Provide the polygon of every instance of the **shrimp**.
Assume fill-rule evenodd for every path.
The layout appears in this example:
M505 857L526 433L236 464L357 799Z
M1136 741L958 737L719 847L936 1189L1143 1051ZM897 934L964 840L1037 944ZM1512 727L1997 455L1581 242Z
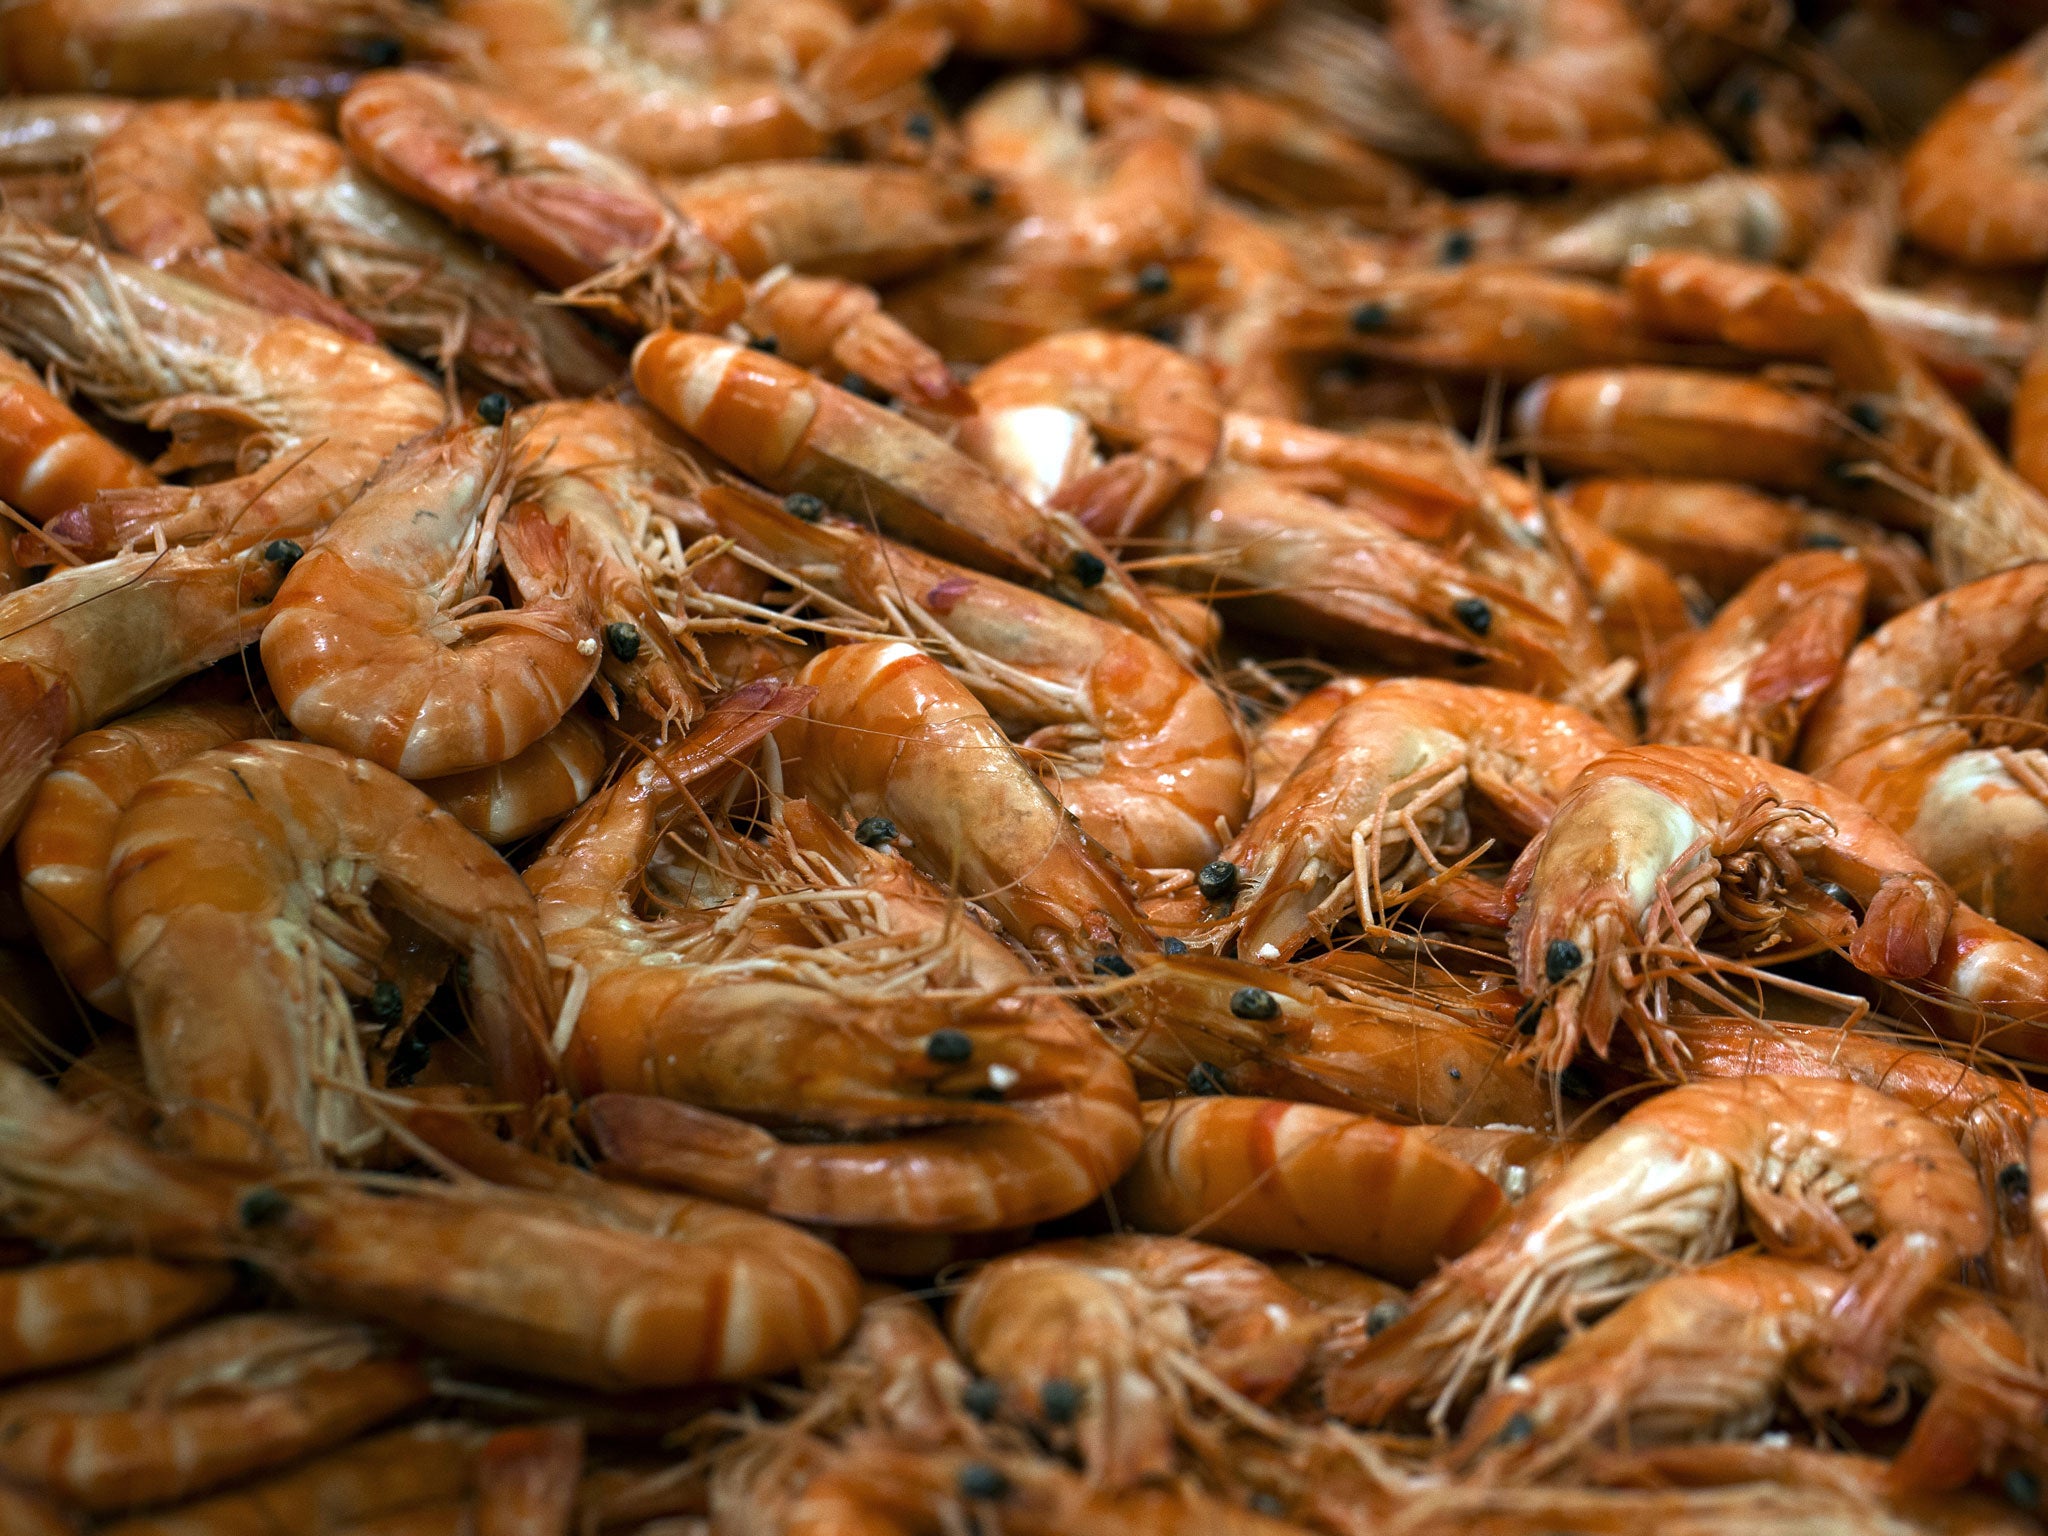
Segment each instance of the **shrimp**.
M1312 1306L1255 1260L1206 1244L1170 1237L1126 1236L1046 1244L984 1265L953 1300L948 1323L956 1343L975 1368L1001 1385L1005 1407L1027 1423L1070 1431L1092 1480L1104 1489L1123 1489L1174 1470L1176 1431L1196 1424L1189 1389L1216 1397L1218 1388L1264 1402L1277 1396L1301 1373L1322 1324Z
M140 536L158 534L176 544L223 538L234 549L308 536L326 524L390 450L441 423L445 406L439 393L389 353L296 318L271 315L81 242L54 237L10 215L0 217L0 339L51 365L112 415L172 433L173 446L157 470L230 466L236 473L201 486L108 490L46 523L47 536L89 556L101 557Z
M9 208L68 234L90 236L92 230L91 191L84 171L93 147L137 109L135 102L111 96L68 94L47 96L12 96L0 104L0 197Z
M967 571L839 523L808 523L749 498L714 489L704 502L722 532L831 601L882 619L903 637L931 648L1006 728L1020 734L1027 760L1040 753L1044 779L1086 833L1119 858L1144 868L1196 868L1216 856L1224 829L1242 820L1246 802L1244 742L1226 701L1163 649L1130 631L1030 591Z
M1653 685L1646 736L1652 741L1723 748L1778 762L1789 757L1806 714L1837 676L1861 628L1869 580L1860 561L1825 549L1785 557L1767 568L1719 611L1710 625L1670 652Z
M1150 521L1183 486L1207 472L1219 449L1223 412L1204 368L1179 353L1142 337L1098 331L1072 331L1046 339L999 359L978 373L969 388L978 411L962 425L961 446L1032 503L1071 511L1083 525L1113 540L1129 536ZM1097 440L1124 449L1103 461L1097 453Z
M1605 646L1614 656L1635 661L1646 671L1653 670L1668 647L1695 631L1696 620L1686 594L1671 571L1659 560L1630 546L1572 510L1553 501L1548 518L1585 583L1593 617Z
M52 1260L0 1271L0 1309L9 1321L0 1338L0 1379L86 1363L138 1345L217 1306L233 1288L233 1273L223 1266L169 1264L137 1255Z
M473 426L423 439L389 459L325 537L294 566L277 593L263 640L264 668L282 710L307 738L358 754L410 778L430 778L507 761L553 730L598 671L599 623L592 603L572 572L567 537L535 509L503 511L512 451L499 428ZM498 548L524 601L509 612L479 601Z
M56 751L70 738L126 711L256 639L269 613L265 605L276 591L280 563L248 554L229 557L210 549L129 553L91 565L61 570L39 583L0 598L0 836L12 837Z
M1262 811L1310 751L1329 720L1352 701L1376 685L1374 679L1360 676L1338 675L1305 694L1255 730L1250 761L1253 783L1252 816Z
M1604 1055L1616 1021L1624 1018L1654 1056L1668 1039L1659 1018L1667 981L1649 979L1646 946L1674 945L1698 961L1693 942L1718 915L1751 952L1794 943L1814 925L1845 940L1848 961L1868 974L1905 982L1932 972L1956 903L1954 893L1897 838L1845 794L1786 768L1728 751L1701 747L1646 746L1614 751L1582 772L1545 829L1526 849L1508 883L1517 906L1509 937L1523 989L1543 1009L1529 1050L1547 1070L1562 1070L1583 1043ZM1815 882L1838 885L1861 913L1860 921Z
M1975 1174L1946 1132L1898 1103L1857 1084L1760 1076L1679 1087L1632 1110L1475 1248L1418 1287L1410 1314L1325 1378L1325 1398L1342 1417L1377 1423L1407 1404L1425 1408L1434 1427L1483 1379L1498 1389L1521 1351L1550 1328L1628 1299L1672 1266L1700 1262L1728 1248L1741 1215L1774 1252L1828 1261L1847 1273L1809 1363L1817 1399L1853 1405L1875 1394L1911 1308L1958 1265L1985 1249L1992 1222ZM1858 1248L1857 1232L1876 1232L1876 1247Z
M571 710L558 725L526 749L500 764L422 781L418 786L473 834L498 847L514 843L552 827L590 797L611 760L611 751L599 727L584 715Z
M432 1389L420 1365L391 1355L390 1342L363 1325L289 1313L257 1313L206 1323L114 1364L0 1393L0 1467L12 1478L97 1513L169 1501L203 1492L336 1444L427 1399Z
M512 255L545 280L629 323L656 327L678 313L696 323L719 326L737 316L745 295L729 261L634 168L555 129L549 120L482 88L409 71L370 75L350 91L337 116L343 141L382 182Z
M806 714L777 731L789 789L837 815L886 817L909 842L908 854L925 875L984 905L1018 942L1079 973L1106 951L1128 956L1150 952L1154 942L1120 877L1094 850L968 690L918 648L901 642L871 642L829 650L806 665L797 683L819 690Z
M1674 1273L1639 1292L1597 1324L1570 1337L1558 1353L1493 1387L1471 1410L1453 1453L1455 1462L1530 1475L1569 1464L1611 1442L1632 1448L1699 1439L1748 1439L1770 1426L1780 1391L1805 1351L1824 1341L1832 1309L1850 1282L1843 1272L1825 1265L1763 1255L1735 1254L1689 1272Z
M145 466L92 429L46 388L36 373L11 355L0 351L0 499L39 524L106 491L152 487L157 481Z
M95 149L91 166L99 225L112 245L151 264L277 314L296 314L366 340L374 336L451 372L459 366L484 384L539 395L594 392L615 375L617 360L570 316L537 302L533 286L505 264L486 260L357 169L305 109L291 102L166 102L141 109Z
M1601 274L1615 273L1645 249L1697 249L1754 260L1793 265L1801 261L1834 220L1847 192L1840 177L1817 171L1727 172L1685 185L1658 187L1621 196L1538 242L1530 254L1535 261L1564 270Z
M970 414L975 402L961 386L944 358L882 309L880 297L867 287L837 278L806 276L779 270L752 284L742 323L759 345L805 368L820 368L829 360L847 371L849 388L856 382L898 397L906 403L950 415Z
M1446 0L1395 0L1387 37L1433 107L1467 133L1485 159L1504 168L1612 182L1690 182L1721 169L1724 159L1712 140L1698 129L1666 122L1661 105L1668 86L1654 40L1623 0L1524 0L1475 15Z
M1383 923L1391 897L1420 886L1465 852L1471 838L1466 796L1473 792L1513 830L1528 838L1540 832L1580 770L1622 742L1582 711L1507 692L1410 678L1379 683L1336 710L1294 772L1224 852L1232 888L1220 932L1234 932L1239 954L1263 960L1286 959L1317 933L1325 937L1353 911L1368 926Z
M26 910L46 951L74 989L102 1012L126 1021L132 1014L113 958L107 903L107 866L120 816L140 789L156 774L206 750L269 734L258 708L229 700L163 703L128 716L113 725L75 737L56 756L22 822L15 845Z
M197 1154L225 1161L302 1165L361 1150L379 1138L359 1095L366 1082L362 1043L347 998L386 939L370 905L377 897L468 958L472 1008L499 1089L525 1106L548 1081L547 1042L555 995L527 889L490 850L420 792L372 764L309 743L252 742L199 754L153 779L133 800L120 823L107 877L114 953L133 1007L152 1090L170 1104L177 1141Z
M1190 1234L1237 1247L1327 1254L1410 1285L1478 1242L1507 1203L1494 1181L1434 1146L1426 1134L1327 1107L1256 1098L1203 1097L1146 1105L1146 1143L1113 1197L1122 1216L1140 1231Z
M1911 145L1901 164L1901 211L1907 230L1918 243L1961 262L1987 266L2034 263L2048 257L2048 179L2039 167L2037 143L2048 112L2042 77L2048 66L2048 34L2040 34L1988 68L1952 99ZM1987 181L1998 189L1992 198L1980 194Z
M1899 1494L1954 1492L1977 1474L1995 1472L2001 1461L2016 1460L2034 1477L2048 1462L2048 1447L2040 1427L2048 1413L2048 1382L2026 1337L1995 1301L1962 1287L1946 1287L1925 1304L1908 1341L1908 1354L1933 1385L1907 1442L1894 1459L1887 1484Z

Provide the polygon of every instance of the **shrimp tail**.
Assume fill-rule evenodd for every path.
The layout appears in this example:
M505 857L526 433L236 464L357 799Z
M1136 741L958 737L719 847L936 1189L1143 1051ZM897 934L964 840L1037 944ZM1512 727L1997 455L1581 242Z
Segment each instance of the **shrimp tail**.
M881 386L909 403L951 416L967 416L976 412L975 400L954 375L942 356L915 336L891 316L878 312L863 317L839 336L831 349L834 359L853 372Z
M1850 959L1860 970L1897 980L1909 980L1926 975L1935 965L1954 908L1953 898L1928 879L1896 872L1883 878L1850 945Z
M0 845L12 837L39 783L64 740L69 710L66 690L62 682L48 682L33 668L21 662L0 662Z
M509 578L524 602L529 604L543 597L561 599L574 592L588 592L590 584L576 579L575 556L565 528L551 521L542 508L532 503L519 503L508 509L500 521L497 534ZM596 624L593 610L580 614L590 628Z
M776 1139L767 1131L742 1121L672 1100L637 1094L603 1093L586 1100L581 1109L588 1131L605 1157L623 1171L750 1208L764 1207L771 1198Z
M1051 504L1074 515L1090 532L1113 544L1139 531L1183 483L1185 477L1157 459L1143 453L1124 454L1070 482L1056 493Z

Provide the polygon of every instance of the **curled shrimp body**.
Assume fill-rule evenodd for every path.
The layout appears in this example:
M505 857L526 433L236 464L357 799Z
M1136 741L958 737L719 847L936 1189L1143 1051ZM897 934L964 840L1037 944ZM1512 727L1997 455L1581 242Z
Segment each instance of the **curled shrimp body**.
M1217 855L1225 829L1243 818L1246 800L1244 743L1227 704L1210 686L1149 639L1037 593L974 573L838 523L806 523L754 500L712 492L705 499L720 529L818 592L890 623L904 638L927 645L1021 743L1028 762L1040 753L1044 780L1089 835L1119 858L1145 868L1195 868Z
M1786 1255L1823 1260L1846 1272L1810 1365L1815 1383L1843 1403L1867 1398L1879 1385L1908 1314L1926 1292L1986 1245L1992 1223L1976 1175L1944 1130L1889 1098L1855 1084L1759 1076L1684 1086L1644 1103L1590 1145L1478 1246L1419 1287L1409 1317L1377 1336L1326 1380L1326 1398L1337 1413L1377 1423L1407 1404L1427 1408L1435 1425L1482 1380L1498 1388L1520 1353L1549 1327L1612 1305L1642 1290L1667 1268L1715 1257L1729 1246L1741 1216L1769 1247ZM1859 1249L1853 1233L1876 1232L1876 1247Z
M119 818L140 788L158 773L206 750L268 734L258 709L231 701L163 703L72 739L56 757L25 816L15 842L15 857L22 876L24 904L47 953L79 994L103 1012L124 1020L131 1015L114 960L107 904L107 866Z
M1017 941L1082 970L1103 950L1145 953L1153 947L1147 927L1118 875L1088 842L969 691L916 646L900 642L872 642L829 650L808 664L797 681L818 691L806 714L778 731L789 786L836 815L887 817L909 841L908 853L925 875L986 906Z
M1836 217L1843 198L1839 178L1812 171L1723 173L1689 184L1626 194L1540 241L1530 253L1535 260L1561 269L1597 273L1616 272L1644 250L1671 248L1698 249L1753 260L1798 264Z
M157 480L144 465L93 430L47 389L35 372L13 356L0 351L0 499L39 524L106 491L154 486Z
M867 385L926 409L957 416L973 411L973 400L961 386L944 358L882 309L880 296L865 286L839 278L809 276L778 269L751 285L742 324L761 344L802 367L816 369L833 363Z
M1070 510L1084 525L1114 540L1142 528L1184 485L1207 472L1216 455L1222 431L1222 411L1205 368L1177 351L1142 337L1101 331L1072 331L1040 341L994 362L977 374L969 389L978 410L962 427L962 445L1032 503ZM1096 446L1098 440L1118 450L1101 463Z
M1253 781L1252 815L1262 811L1315 745L1327 723L1343 708L1375 685L1375 679L1341 674L1309 691L1255 730L1250 762Z
M1011 1412L1042 1426L1067 1418L1088 1472L1100 1486L1116 1490L1171 1471L1174 1464L1176 1429L1191 1420L1190 1389L1214 1382L1258 1401L1277 1397L1301 1371L1322 1324L1311 1304L1255 1260L1208 1244L1168 1237L1130 1236L1051 1243L982 1267L952 1303L948 1324L956 1343L976 1369L999 1382Z
M306 1165L377 1139L354 1092L366 1084L363 1048L349 1005L349 985L368 990L368 970L387 938L371 907L381 900L468 958L478 1030L501 1089L528 1103L546 1081L545 1046L555 998L529 895L506 864L418 790L369 763L307 743L253 742L200 754L156 777L135 798L121 820L108 871L113 950L132 1004L152 1089L173 1105L179 1141L195 1153L228 1161Z
M137 1255L53 1260L0 1271L0 1311L10 1322L0 1333L0 1380L80 1364L132 1347L215 1307L233 1289L233 1274L223 1266L169 1264Z
M2040 34L1984 72L1950 102L1913 144L1901 164L1900 210L1914 240L1955 260L1990 266L2037 262L2048 256L2048 177L2041 168L2037 146L2044 123L2048 123L2048 93L2044 93L2044 72L2048 72L2048 35ZM1981 195L1987 181L1998 188L1995 197Z
M0 1466L12 1479L47 1490L85 1509L102 1512L186 1498L341 1442L425 1399L432 1389L418 1364L392 1357L389 1341L362 1325L288 1313L258 1313L209 1322L114 1364L0 1393Z
M92 556L102 556L140 536L159 533L174 544L221 538L236 548L309 535L325 525L390 450L441 423L446 409L440 393L385 350L296 318L271 315L179 279L6 217L0 219L0 335L33 358L48 362L111 414L172 433L173 445L158 470L228 466L236 473L204 485L109 490L48 522L48 535Z
M1653 741L1724 748L1782 762L1791 752L1807 712L1834 680L1861 630L1869 582L1861 562L1831 551L1815 550L1787 557L1766 568L1717 613L1710 625L1669 652L1654 686L1646 736Z
M513 843L553 826L591 796L612 758L601 728L584 714L572 710L558 725L526 749L501 763L422 781L419 787L480 839L497 846Z
M627 322L662 325L674 311L704 324L721 324L735 317L745 296L728 260L635 169L555 128L550 120L485 89L406 70L368 76L343 101L337 124L346 144L380 180L513 256L539 276Z
M1716 748L1656 746L1620 749L1589 766L1575 782L1542 834L1530 844L1509 883L1517 902L1510 938L1522 986L1544 1006L1532 1050L1549 1070L1562 1070L1583 1043L1604 1054L1615 1023L1624 1017L1653 1052L1659 1049L1658 986L1645 990L1632 951L1663 942L1688 946L1717 915L1754 949L1786 941L1783 923L1817 923L1847 939L1846 957L1865 973L1901 981L1926 976L1935 966L1956 901L1954 894L1902 841L1846 795L1784 767ZM1816 887L1817 880L1835 883L1856 903L1860 920Z
M163 269L279 314L297 314L367 340L375 336L450 371L459 365L483 382L532 394L595 391L613 376L617 361L568 314L536 303L533 285L503 263L489 261L363 173L304 109L283 101L161 103L143 108L96 148L91 166L99 225L112 245Z
M1202 1097L1146 1105L1146 1144L1115 1192L1117 1208L1138 1230L1194 1234L1236 1247L1327 1254L1403 1283L1414 1283L1479 1240L1506 1204L1499 1188L1488 1176L1433 1146L1427 1134L1322 1106L1254 1098Z
M429 778L506 761L551 731L597 673L599 641L594 607L572 574L564 535L527 507L502 515L511 458L500 428L474 427L426 439L393 457L281 585L265 631L263 660L279 704L298 730L311 739L367 757L409 778ZM496 544L525 600L510 612L478 602L493 562Z
M1319 932L1326 936L1348 914L1372 925L1383 921L1389 897L1421 884L1465 852L1471 837L1465 796L1474 793L1525 838L1539 832L1581 769L1622 742L1582 711L1499 690L1409 678L1379 683L1339 708L1265 808L1245 826L1223 855L1238 870L1238 895L1226 917L1241 956L1284 960Z
M86 566L62 570L35 585L0 598L0 819L0 834L13 835L45 770L65 741L152 698L178 680L240 650L260 634L279 575L276 565L250 554L228 558L209 548L158 553L134 552Z

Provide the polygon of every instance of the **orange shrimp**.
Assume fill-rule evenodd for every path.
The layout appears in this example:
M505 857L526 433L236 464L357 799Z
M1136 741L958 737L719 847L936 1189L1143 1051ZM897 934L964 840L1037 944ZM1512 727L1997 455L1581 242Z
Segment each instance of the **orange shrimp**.
M976 1369L999 1384L1008 1410L1032 1425L1069 1430L1090 1476L1099 1486L1117 1490L1172 1472L1176 1431L1193 1421L1190 1388L1213 1396L1218 1386L1262 1402L1277 1396L1301 1373L1322 1324L1312 1306L1255 1260L1208 1244L1170 1237L1125 1236L1050 1243L993 1262L979 1270L952 1302L948 1322L955 1341Z
M1692 249L1796 266L1833 222L1845 196L1844 178L1819 171L1781 172L1726 172L1684 185L1664 186L1621 196L1539 241L1531 253L1534 259L1563 270L1602 274L1616 272L1646 249Z
M58 753L23 820L14 846L25 906L45 949L77 992L101 1011L126 1021L132 1014L113 958L107 902L107 866L120 816L146 782L162 771L209 749L269 734L259 709L228 700L164 703L129 716L108 727L76 736Z
M97 558L141 536L160 534L174 544L221 538L238 550L278 539L304 539L328 522L389 451L442 422L445 407L440 393L388 352L294 317L276 317L79 241L57 238L12 216L0 216L0 337L53 365L110 414L171 432L174 445L157 470L230 467L236 472L203 485L108 490L48 521L47 536Z
M1375 685L1375 680L1362 676L1338 675L1305 694L1255 730L1250 761L1253 783L1252 816L1261 812L1310 751L1329 720L1345 706Z
M410 778L430 778L507 761L552 731L598 671L599 623L591 601L572 574L566 537L533 508L506 509L512 450L499 428L473 426L424 439L390 458L322 540L294 566L279 590L262 640L265 672L284 712L307 738L364 756ZM509 612L479 601L499 549L524 600Z
M93 430L47 389L36 373L10 354L0 351L0 499L37 523L45 522L69 508L111 490L154 486L157 480L146 467Z
M1161 648L1128 630L1025 589L948 564L841 524L805 522L753 499L713 489L704 502L720 529L815 592L887 622L905 639L927 645L1013 734L1021 733L1026 760L1038 760L1048 785L1089 835L1118 857L1144 868L1195 868L1216 856L1224 829L1242 820L1246 799L1244 745L1233 712L1216 692Z
M468 958L472 1005L499 1089L527 1105L548 1079L547 1043L555 996L529 895L507 865L418 790L370 763L306 743L251 742L201 754L157 776L137 795L120 822L108 874L113 950L132 1003L152 1088L173 1106L177 1138L194 1152L227 1161L308 1164L376 1142L378 1134L357 1094L367 1083L362 1051L346 988L368 989L365 966L386 940L370 904L373 894ZM246 1020L240 1028L220 1029L221 1019Z
M491 766L420 781L419 787L460 823L488 843L499 846L516 842L552 827L590 797L611 760L611 750L600 728L585 715L572 710L548 733L513 757Z
M175 1266L144 1257L117 1256L65 1259L0 1270L0 1310L8 1324L0 1334L0 1379L80 1364L145 1343L149 1339L218 1305L233 1287L233 1272L222 1266Z
M542 278L630 323L663 325L673 312L710 326L735 318L745 296L727 257L669 205L642 174L603 151L557 131L548 119L485 89L407 70L368 76L351 91L339 111L338 126L345 143L379 179L517 258Z
M1653 556L1637 550L1564 505L1552 501L1548 519L1584 580L1593 617L1610 654L1636 661L1646 672L1654 669L1666 648L1693 632L1698 625L1690 602L1671 570Z
M1482 1379L1498 1388L1519 1354L1548 1327L1633 1296L1669 1267L1709 1259L1729 1247L1739 1216L1778 1253L1827 1261L1847 1272L1809 1364L1818 1397L1848 1405L1875 1395L1908 1314L1924 1294L1987 1245L1991 1220L1974 1171L1942 1129L1888 1098L1855 1084L1752 1076L1677 1088L1634 1109L1475 1248L1417 1288L1412 1310L1326 1379L1326 1398L1336 1413L1377 1423L1407 1404L1427 1408L1434 1426ZM1878 1244L1864 1251L1852 1234L1875 1231Z
M1113 1196L1120 1214L1139 1230L1192 1235L1238 1247L1328 1254L1405 1284L1420 1280L1479 1240L1506 1204L1494 1181L1433 1145L1427 1135L1335 1109L1268 1099L1204 1097L1146 1105L1146 1144Z
M1915 141L1901 163L1901 208L1906 228L1918 243L1959 261L1988 266L2034 263L2048 257L2048 181L2039 168L2036 144L2048 113L2042 78L2048 67L2048 35L2039 35L1988 68L1951 100ZM1995 185L1996 195L1984 197L1981 187Z
M1544 831L1529 844L1508 883L1517 906L1509 938L1523 988L1542 1009L1529 1050L1549 1070L1563 1070L1583 1042L1604 1055L1616 1021L1625 1018L1654 1058L1669 1047L1659 1016L1667 980L1651 978L1647 947L1672 945L1703 963L1692 943L1718 915L1751 952L1790 944L1816 929L1846 942L1847 959L1866 973L1903 982L1930 975L1956 904L1955 895L1909 848L1846 795L1786 768L1729 751L1700 747L1646 746L1613 751L1580 774ZM1815 882L1838 885L1860 912L1860 920Z
M830 362L847 371L849 388L857 381L927 410L953 415L971 414L974 404L943 357L882 310L880 297L870 288L840 279L777 271L751 285L742 324L757 339L755 344L805 368L819 368Z
M2040 1429L2048 1410L2048 1379L2029 1340L1994 1300L1971 1290L1952 1285L1936 1293L1917 1316L1906 1351L1932 1385L1908 1440L1893 1460L1887 1485L1898 1494L1951 1493L1976 1475L1995 1473L2001 1464L2016 1462L2035 1478L2048 1463L2048 1441Z
M58 749L72 736L121 714L254 640L264 624L283 562L198 549L125 554L96 564L59 571L36 585L0 597L0 833L11 838Z
M960 445L1035 505L1050 505L1072 512L1083 525L1115 541L1141 529L1184 485L1205 473L1218 453L1223 413L1205 369L1177 351L1141 337L1100 331L1069 331L1008 354L980 371L968 387L978 410L963 425ZM1096 446L1098 440L1123 450L1101 462Z
M98 1513L185 1498L345 1441L378 1422L426 1400L432 1388L418 1364L391 1357L390 1343L362 1325L288 1313L256 1313L201 1325L114 1364L0 1393L0 1467L12 1478L47 1491Z
M1647 738L1653 741L1723 748L1781 762L1790 755L1807 712L1834 681L1860 631L1869 581L1861 562L1833 551L1816 550L1786 557L1765 569L1718 612L1710 625L1669 652L1651 689Z
M1226 850L1230 904L1219 930L1234 933L1239 954L1262 960L1286 959L1318 932L1326 937L1348 914L1371 926L1383 923L1391 896L1421 886L1464 852L1471 839L1466 797L1473 792L1511 828L1529 838L1539 833L1581 769L1622 742L1583 712L1504 691L1407 678L1379 683L1336 710L1290 777Z

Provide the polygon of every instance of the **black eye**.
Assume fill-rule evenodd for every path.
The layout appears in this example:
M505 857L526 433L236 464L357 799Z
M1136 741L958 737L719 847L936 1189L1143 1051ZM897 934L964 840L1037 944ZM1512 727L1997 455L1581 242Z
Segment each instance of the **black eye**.
M1440 245L1439 252L1440 261L1445 265L1460 265L1470 260L1475 253L1476 243L1472 235L1466 230L1453 230L1445 235Z
M1219 1070L1210 1063L1199 1062L1187 1073L1186 1084L1189 1092L1197 1096L1225 1096L1228 1091L1226 1082Z
M1552 939L1547 945L1545 951L1545 978L1554 985L1580 968L1584 963L1584 954L1580 946L1571 939Z
M1860 400L1849 405L1846 414L1859 429L1872 436L1882 436L1886 429L1886 418L1882 410L1872 402Z
M1134 975L1134 969L1128 960L1120 954L1106 953L1093 958L1092 968L1095 973L1120 978Z
M1387 304L1377 301L1370 301L1359 305L1352 310L1349 319L1350 327L1355 334L1368 335L1385 330L1391 324L1392 316Z
M1087 589L1092 589L1105 579L1107 572L1106 561L1089 551L1075 551L1069 562L1069 568L1077 583Z
M805 492L793 492L784 498L783 506L786 511L804 521L814 523L821 520L826 510L824 502L816 496Z
M1233 992L1229 1005L1232 1015L1243 1019L1258 1021L1269 1020L1277 1016L1280 1010L1278 999L1270 991L1256 987L1245 987Z
M1078 1416L1084 1398L1080 1385L1062 1378L1052 1378L1045 1383L1040 1392L1041 1413L1048 1422L1059 1425L1070 1424Z
M962 1497L971 1500L1001 1500L1009 1491L1009 1481L999 1468L983 1462L970 1462L962 1466L958 1475L957 1486Z
M900 833L897 826L889 817L877 815L865 818L857 824L854 833L855 840L863 846L874 848L882 847L894 841Z
M636 660L641 648L642 640L640 629L628 622L610 622L605 626L604 635L607 648L613 657L624 664Z
M1452 605L1452 611L1457 620L1474 633L1483 636L1490 632L1493 620L1491 608L1484 600L1476 597L1464 597L1456 600Z
M932 1062L943 1065L960 1065L970 1060L973 1054L973 1041L962 1031L948 1028L935 1031L925 1041L925 1053Z
M262 557L268 563L276 567L280 576L289 572L304 555L304 549L298 542L288 539L278 539L268 543L264 548Z
M1135 278L1136 291L1141 295L1149 297L1163 296L1171 290L1173 285L1172 275L1166 267L1157 263L1151 263L1140 269Z
M502 425L510 410L510 400L504 393L494 392L482 397L477 403L476 414L484 424L494 427Z

